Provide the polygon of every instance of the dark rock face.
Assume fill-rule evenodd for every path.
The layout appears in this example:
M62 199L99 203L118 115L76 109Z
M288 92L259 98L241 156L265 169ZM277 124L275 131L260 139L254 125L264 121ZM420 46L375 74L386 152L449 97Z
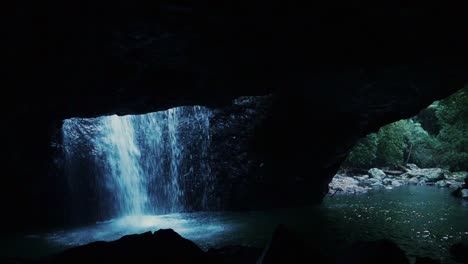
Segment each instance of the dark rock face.
M5 226L16 227L32 226L28 219L37 219L36 225L52 225L63 222L62 214L53 209L62 202L64 178L50 170L54 149L49 143L59 130L61 119L80 116L87 117L109 114L143 113L180 105L199 104L215 107L226 105L237 96L274 93L274 103L265 123L256 130L255 152L263 164L258 173L266 177L264 187L277 195L264 198L275 206L319 202L327 192L327 186L349 149L358 138L390 122L409 117L435 100L442 98L462 87L468 80L466 20L462 8L447 3L398 5L389 0L370 5L365 1L328 4L324 2L309 8L296 1L278 4L260 0L244 4L229 0L218 3L210 1L121 1L111 4L82 2L73 5L55 1L45 4L33 1L14 3L9 17L4 63L9 66L6 89L11 93L1 106L7 127L4 148L8 186L0 198L2 207L12 215Z
M269 186L269 179L262 173L263 161L263 157L257 154L255 148L255 139L258 128L264 122L268 112L271 108L272 100L272 96L263 96L261 97L242 97L236 100L229 106L213 110L213 115L210 120L211 132L211 171L215 179L212 197L217 197L217 208L237 209L246 209L264 207L271 205L269 199L277 195Z
M210 263L231 264L243 263L248 264L253 264L257 263L257 259L261 256L262 249L242 246L228 246L216 249L213 248L208 250L206 253L207 258Z
M109 242L95 242L82 246L70 249L56 255L43 259L38 263L156 263L200 263L205 261L204 252L192 242L182 237L171 229L162 229L153 233L149 232L141 234L125 236L115 241Z
M384 239L370 242L359 242L352 245L348 251L338 258L337 263L345 263L354 264L363 263L361 264L370 263L394 263L409 264L409 261L406 256L405 252L398 247L395 243L389 240Z
M307 248L304 238L293 230L283 225L279 225L275 230L270 241L264 250L258 261L259 264L301 263L305 260L310 260L312 259L317 262L322 263L323 260L318 256L313 254L314 250Z
M468 244L465 242L460 242L455 244L450 247L450 252L453 257L455 261L462 263L467 263L468 261Z

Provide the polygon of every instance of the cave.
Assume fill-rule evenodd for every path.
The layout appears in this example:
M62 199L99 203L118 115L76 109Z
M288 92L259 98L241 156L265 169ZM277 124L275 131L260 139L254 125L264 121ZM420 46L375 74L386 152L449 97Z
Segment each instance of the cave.
M435 102L466 91L468 86L468 27L463 7L449 4L380 2L326 3L307 5L299 1L273 2L257 0L246 3L231 1L122 1L110 3L15 2L6 18L8 22L5 63L8 67L2 112L5 119L4 183L0 198L3 209L0 259L13 262L64 263L80 260L109 262L120 257L144 263L146 255L161 259L161 263L187 263L178 251L205 263L296 263L304 256L318 263L346 263L346 257L367 249L384 250L373 257L393 263L408 263L403 251L385 237L376 242L360 241L350 246L347 234L328 234L325 227L339 216L349 219L339 224L351 233L363 228L348 221L369 208L394 201L388 196L378 196L371 202L367 196L346 196L336 192L347 179L382 173L389 175L396 170L409 169L406 162L390 168L365 168L364 173L342 169L367 134L378 133L387 125L400 120L413 118L426 132L439 133L432 108ZM463 218L468 211L463 199L453 198L459 209L427 218L450 218L451 213L461 218L461 242L446 236L437 239L450 240L454 254L465 251L468 234ZM415 249L409 259L423 262L426 256L443 263L466 260L466 256L426 255ZM402 194L400 203L424 202L416 188L415 197ZM387 216L380 219L382 230L404 229L403 225L385 225ZM417 156L412 144L403 154L407 161ZM340 252L328 251L325 245L341 245ZM460 117L466 119L466 107L461 106ZM408 180L420 177L409 170ZM334 208L335 215L330 215L324 208ZM457 139L467 137L461 129ZM368 263L361 259L351 263Z

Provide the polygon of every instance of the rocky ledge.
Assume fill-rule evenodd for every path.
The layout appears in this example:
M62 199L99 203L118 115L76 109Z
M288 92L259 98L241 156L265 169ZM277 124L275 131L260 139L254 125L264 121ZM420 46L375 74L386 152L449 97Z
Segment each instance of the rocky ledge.
M468 189L466 181L468 180L468 172L463 171L459 172L452 172L439 168L426 168L422 169L413 164L408 164L408 168L407 172L372 168L365 173L357 173L354 171L343 171L335 176L329 186L329 192L331 195L340 194L353 194L364 193L369 190L382 188L391 189L405 185L429 185L439 187L457 188L457 192L454 195L468 200Z

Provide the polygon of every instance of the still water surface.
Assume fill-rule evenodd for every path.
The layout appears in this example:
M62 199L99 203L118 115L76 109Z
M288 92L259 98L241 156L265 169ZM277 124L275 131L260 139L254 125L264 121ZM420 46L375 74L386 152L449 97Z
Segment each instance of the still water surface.
M192 240L204 249L234 244L239 245L262 247L266 244L276 226L282 223L294 228L303 234L313 243L318 240L328 254L337 254L344 247L354 241L388 238L396 242L411 258L415 256L428 256L446 263L452 263L448 254L449 245L462 240L468 240L468 202L451 197L449 189L421 186L407 186L389 190L372 191L367 194L327 197L319 207L307 207L262 211L240 212L206 212L152 216L128 217L101 222L88 226L73 229L52 231L5 238L1 242L1 255L8 256L36 257L57 252L70 247L100 240L108 241L117 239L124 235L157 230L161 228L171 228L183 236Z

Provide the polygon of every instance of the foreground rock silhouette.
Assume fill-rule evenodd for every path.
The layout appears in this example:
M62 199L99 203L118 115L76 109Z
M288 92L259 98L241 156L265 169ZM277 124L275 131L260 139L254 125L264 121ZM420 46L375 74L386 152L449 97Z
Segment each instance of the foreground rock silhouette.
M468 263L468 243L464 242L458 242L460 243L453 244L450 248L450 252L454 260L460 263Z
M171 229L161 229L153 233L147 232L142 234L130 235L125 236L117 240L109 242L100 241L69 249L63 252L40 260L38 263L155 263L198 263L203 262L206 258L203 251L193 242L184 238Z
M157 231L125 236L117 240L109 242L100 241L69 249L57 254L46 257L37 261L16 259L6 263L30 263L41 264L50 263L55 264L64 263L188 263L245 264L277 264L300 263L339 264L370 263L409 264L410 262L404 251L392 241L387 239L372 241L363 241L357 242L332 255L324 254L321 238L317 237L314 244L308 243L303 235L284 225L279 225L274 232L270 240L264 249L244 246L230 246L204 251L193 242L184 238L171 229L161 229ZM466 263L466 245L459 243L452 246L451 251L455 261ZM440 263L437 261L424 257L417 257L416 263Z
M367 242L358 242L352 245L345 253L338 257L337 263L348 264L369 264L374 263L387 264L408 264L410 263L404 251L398 247L395 243L390 240L384 239L375 241Z

